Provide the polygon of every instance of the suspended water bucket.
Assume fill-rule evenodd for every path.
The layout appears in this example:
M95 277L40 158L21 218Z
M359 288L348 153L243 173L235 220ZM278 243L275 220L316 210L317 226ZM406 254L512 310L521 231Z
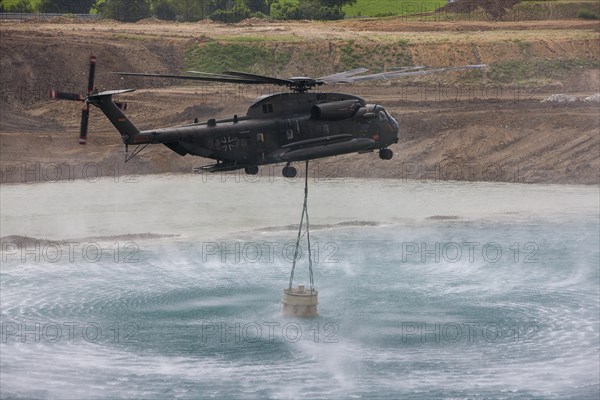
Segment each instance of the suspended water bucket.
M318 291L314 289L305 290L304 285L300 285L296 288L287 288L283 290L283 297L282 302L283 304L282 313L287 316L298 317L317 317L318 315L317 309L318 301Z

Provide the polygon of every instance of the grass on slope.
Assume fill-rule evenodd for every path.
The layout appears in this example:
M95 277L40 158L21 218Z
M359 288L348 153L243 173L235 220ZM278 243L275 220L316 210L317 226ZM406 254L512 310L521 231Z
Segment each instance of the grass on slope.
M274 71L283 71L291 59L291 52L287 50L283 50L273 51L259 43L228 43L210 42L202 45L194 45L187 49L185 53L184 70L196 70L204 72L217 73L230 70L249 72Z

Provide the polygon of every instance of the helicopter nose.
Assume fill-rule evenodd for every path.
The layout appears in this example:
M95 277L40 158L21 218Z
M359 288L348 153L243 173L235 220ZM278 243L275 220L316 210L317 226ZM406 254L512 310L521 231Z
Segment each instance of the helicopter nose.
M393 130L393 134L397 137L399 133L399 125L397 121L394 117L390 115L389 117L389 121L391 126Z

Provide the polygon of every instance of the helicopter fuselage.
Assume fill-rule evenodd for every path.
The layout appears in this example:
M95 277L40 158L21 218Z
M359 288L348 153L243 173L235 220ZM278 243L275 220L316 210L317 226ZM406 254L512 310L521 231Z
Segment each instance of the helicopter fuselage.
M382 106L367 104L359 96L337 93L281 93L260 98L248 110L245 116L217 120L211 119L205 122L165 128L142 131L132 137L126 134L121 136L125 144L161 143L181 155L189 154L217 160L217 164L206 168L210 171L235 169L281 162L288 163L357 152L366 152L385 148L398 141L398 123Z

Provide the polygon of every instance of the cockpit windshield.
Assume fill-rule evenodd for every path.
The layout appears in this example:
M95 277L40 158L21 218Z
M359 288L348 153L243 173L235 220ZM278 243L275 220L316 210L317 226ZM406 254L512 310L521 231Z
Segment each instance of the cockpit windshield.
M387 120L392 127L395 132L398 132L399 130L399 125L396 119L392 116L386 111L385 110L386 117L387 115Z
M381 110L380 112L379 110L379 120L382 122L388 122L388 119L385 111Z

